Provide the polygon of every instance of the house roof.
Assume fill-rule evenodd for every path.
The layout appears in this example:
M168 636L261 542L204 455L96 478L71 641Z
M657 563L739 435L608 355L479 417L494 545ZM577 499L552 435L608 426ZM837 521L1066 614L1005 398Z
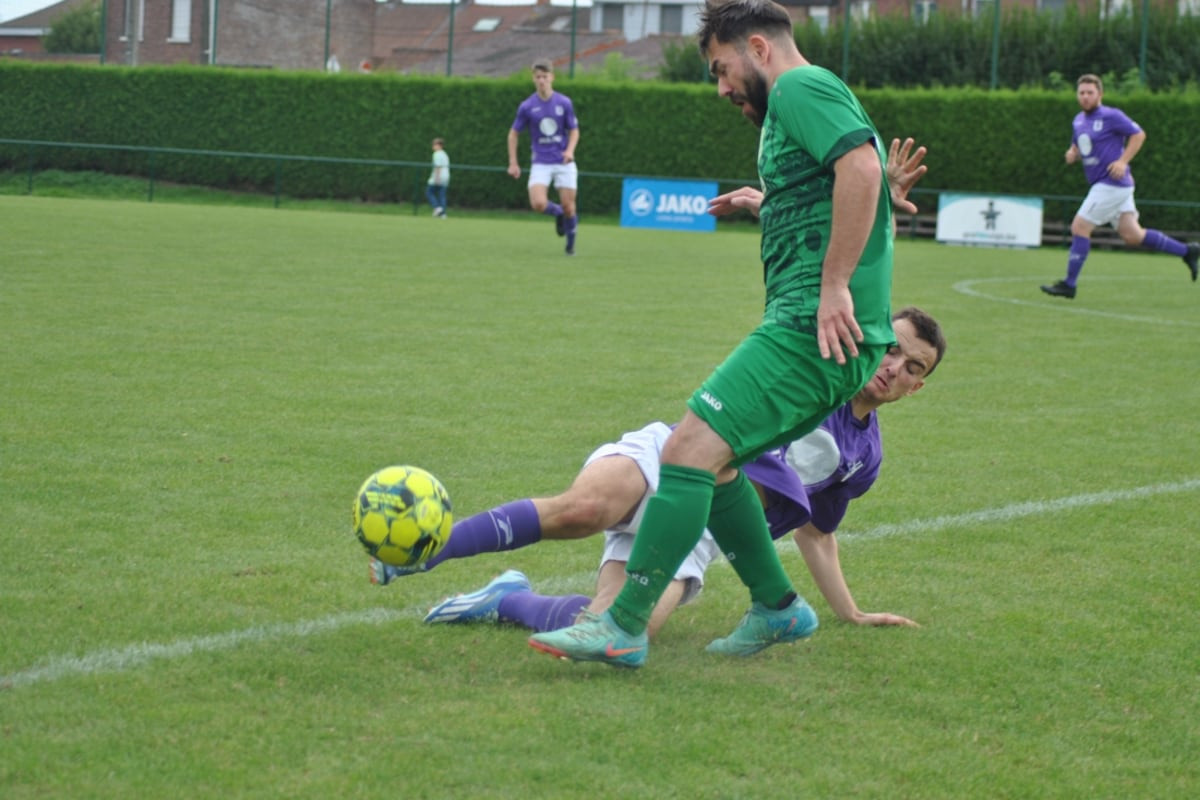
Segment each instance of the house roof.
M61 0L61 1L25 15L0 22L0 29L32 29L37 30L36 36L44 35L52 25L53 21L63 14L80 6L98 3L100 0Z
M454 19L453 54L449 61L453 75L503 77L526 73L534 59L550 58L560 73L568 70L572 56L571 8L544 4L533 6L485 6L472 3L460 6ZM445 74L450 40L449 10L447 5L426 6L395 2L377 7L374 50L378 66L409 73ZM611 51L638 62L643 75L654 75L662 60L662 48L664 41L691 41L690 37L654 36L628 43L618 30L587 32L585 19L578 15L573 43L576 66L586 69L602 64Z

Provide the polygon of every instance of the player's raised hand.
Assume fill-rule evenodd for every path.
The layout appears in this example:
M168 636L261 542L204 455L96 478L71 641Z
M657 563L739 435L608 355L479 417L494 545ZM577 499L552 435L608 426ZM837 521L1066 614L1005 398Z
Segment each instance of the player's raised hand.
M910 136L902 142L897 138L892 140L888 153L887 176L893 207L905 213L913 214L918 211L917 206L907 199L909 191L924 175L928 168L921 163L928 150L923 146L913 149L915 142Z

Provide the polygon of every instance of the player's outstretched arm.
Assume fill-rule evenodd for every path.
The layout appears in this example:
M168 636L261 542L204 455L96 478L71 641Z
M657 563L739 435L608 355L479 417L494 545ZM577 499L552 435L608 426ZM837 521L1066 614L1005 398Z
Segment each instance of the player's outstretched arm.
M928 150L923 145L914 149L915 141L910 137L901 142L898 138L892 140L888 154L887 176L893 207L899 211L911 214L917 213L918 209L916 205L907 199L909 192L927 171L927 167L921 163Z
M870 613L859 610L846 583L840 564L837 541L834 534L824 534L809 522L794 532L794 538L820 591L839 618L850 623L875 626L896 625L919 627L914 621L899 615L883 612Z

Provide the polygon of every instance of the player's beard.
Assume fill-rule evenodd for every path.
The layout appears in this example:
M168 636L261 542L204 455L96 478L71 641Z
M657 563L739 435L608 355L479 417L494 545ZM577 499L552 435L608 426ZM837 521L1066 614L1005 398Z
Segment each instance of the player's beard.
M750 117L751 121L758 127L762 127L767 111L769 88L764 75L756 69L747 70L746 88L744 94L746 104L751 108L753 113Z

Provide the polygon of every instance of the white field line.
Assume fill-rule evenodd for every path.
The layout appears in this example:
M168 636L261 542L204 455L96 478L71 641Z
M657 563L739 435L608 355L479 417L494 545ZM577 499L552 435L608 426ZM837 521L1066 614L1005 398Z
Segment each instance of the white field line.
M952 285L952 290L965 295L996 302L1032 307L1051 308L1057 313L1071 313L1117 320L1141 324L1196 327L1200 326L1200 322L1130 315L1090 308L1057 298L1044 297L1036 300L1002 297L989 293L980 287L990 284L1013 283L1022 283L1036 286L1039 279L1032 277L1000 277L962 280ZM1142 280L1142 278L1128 278L1097 276L1089 276L1086 281ZM1046 282L1043 276L1042 283Z
M289 623L255 626L237 631L183 639L163 644L145 642L117 649L98 650L78 656L55 656L36 666L0 677L0 690L52 682L72 676L128 671L153 661L179 659L198 653L228 650L244 644L256 644L278 639L303 638L354 625L382 624L403 618L423 616L424 611L416 607L396 609L375 608ZM1051 500L1027 502L967 513L879 526L857 532L851 531L839 533L839 539L845 542L862 541L935 532L956 526L1006 522L1026 517L1049 515L1060 511L1104 505L1162 495L1200 490L1200 477L1184 481L1077 495ZM574 577L569 580L563 578L550 582L564 586L562 591L571 591L578 580ZM786 546L793 541L788 537L779 541Z

